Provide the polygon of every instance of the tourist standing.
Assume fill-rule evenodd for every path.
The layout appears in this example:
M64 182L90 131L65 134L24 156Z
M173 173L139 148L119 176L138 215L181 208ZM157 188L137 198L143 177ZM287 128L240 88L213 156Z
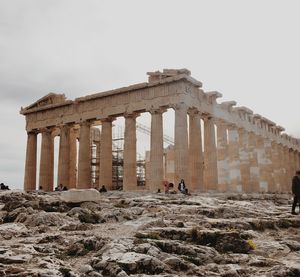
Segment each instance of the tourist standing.
M297 205L298 203L299 209L300 212L300 170L299 170L297 171L296 172L296 176L293 177L292 182L292 192L294 196L292 207L292 214L298 214L295 211Z

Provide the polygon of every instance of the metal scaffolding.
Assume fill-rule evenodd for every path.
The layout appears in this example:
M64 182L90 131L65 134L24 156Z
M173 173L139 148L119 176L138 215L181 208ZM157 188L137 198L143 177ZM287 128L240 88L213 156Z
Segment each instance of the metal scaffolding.
M117 190L121 190L123 186L123 170L124 160L123 156L124 150L124 131L122 127L114 124L112 131L112 183L113 189ZM91 171L92 183L94 187L98 187L99 179L99 171L100 153L99 148L101 144L100 139L93 139L91 146ZM136 169L137 179L137 186L145 186L146 182L146 169L145 154L137 153L137 165ZM137 131L138 131L147 135L151 135L151 129L144 125L139 123L136 124ZM163 140L165 144L174 145L174 141L172 137L164 135Z

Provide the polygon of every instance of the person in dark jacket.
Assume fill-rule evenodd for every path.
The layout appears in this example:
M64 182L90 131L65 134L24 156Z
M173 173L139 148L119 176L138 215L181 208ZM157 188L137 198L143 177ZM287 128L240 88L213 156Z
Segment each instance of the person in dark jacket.
M181 193L185 193L186 187L185 183L183 179L181 179L180 183L178 185L178 189Z
M102 185L102 186L99 191L101 193L107 192L107 190L105 186L106 185Z
M294 196L294 199L292 207L292 214L296 214L295 210L298 203L299 207L299 212L300 210L300 170L299 170L297 171L296 172L296 176L293 177L292 182L292 192Z

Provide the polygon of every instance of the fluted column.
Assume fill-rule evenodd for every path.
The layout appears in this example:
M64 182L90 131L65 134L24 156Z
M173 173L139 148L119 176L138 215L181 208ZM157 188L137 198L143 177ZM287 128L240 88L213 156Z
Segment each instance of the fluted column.
M295 164L294 155L294 151L293 149L289 149L289 162L291 174L290 176L290 180L292 180L292 178L295 174L296 169Z
M70 128L69 141L69 152L70 150L69 157L70 160L69 165L69 188L76 188L77 186L77 132L74 128Z
M217 159L217 155L215 137L215 128L213 118L209 116L205 116L204 119L204 166L205 164L204 173L204 182L205 190L212 190L216 191L217 190L218 180Z
M299 156L300 158L299 153L297 150L295 153L296 166L296 170L300 170L299 166L300 168L300 163Z
M238 131L236 126L232 125L230 125L228 129L228 143L229 163L229 167L230 185L230 189L228 190L235 192L242 192L241 179L241 171L239 153L239 136Z
M69 180L70 180L69 176L70 156L70 127L66 125L60 127L60 138L59 151L58 172L58 185L61 184L66 187L69 188Z
M39 184L45 192L46 191L53 191L53 186L54 164L54 139L52 136L52 129L43 129L42 132L41 154L40 157L40 171Z
M195 109L189 110L189 171L190 175L189 182L189 188L191 192L198 191L204 191L204 187L203 180L204 182L203 169L203 154L202 149L201 126L201 113Z
M265 156L264 163L264 168L266 176L266 181L268 184L268 192L275 192L276 190L274 179L274 169L272 153L273 153L272 145L270 140L265 138L264 141Z
M272 142L272 160L273 168L274 186L274 192L280 192L281 190L282 185L282 181L281 174L282 176L281 163L281 158L280 145L276 142Z
M27 137L26 159L25 165L24 190L27 191L31 191L36 190L36 170L37 164L36 166L37 160L37 133L35 132L28 132Z
M226 123L221 121L217 121L216 126L217 124L217 157L218 179L218 191L226 192L229 191L230 178L229 173L229 163L228 146L227 129L227 125Z
M77 188L81 189L90 188L91 186L91 148L90 133L91 123L89 122L84 122L80 124L79 150L78 172L78 181Z
M285 190L286 179L285 156L284 146L281 144L279 144L279 151L280 169L280 192L284 192Z
M107 118L101 120L102 124L102 127L100 143L100 161L99 182L99 186L105 185L110 191L113 187L112 186L112 122L115 118Z
M256 151L257 153L257 157L259 169L259 191L262 192L267 192L269 189L268 177L269 171L268 173L267 166L268 162L266 159L266 154L265 147L264 138L260 136L257 136L256 139L257 147Z
M258 161L257 157L256 144L257 146L256 139L256 134L252 132L250 132L249 135L249 141L248 139L249 145L249 154L250 174L250 191L253 192L259 192L259 176L260 178L259 172Z
M178 104L174 107L175 109L175 182L178 183L182 178L187 182L188 180L188 141L187 118L187 106Z
M238 129L239 137L239 149L240 165L241 179L242 191L247 193L251 192L250 171L250 163L249 142L249 134L245 129L241 128Z
M126 114L124 115L125 119L125 125L124 148L124 164L123 171L124 169L123 178L123 190L126 191L137 190L137 183L136 160L136 117L139 115L135 113L131 113L133 114Z
M284 192L288 192L290 191L290 187L291 179L290 181L291 171L289 165L289 150L287 146L285 146L283 147L284 165L285 172L284 177L284 183L283 190Z
M155 192L159 189L163 190L162 186L163 176L163 138L163 119L162 115L165 110L161 109L154 109L150 110L151 116L151 131L150 154L150 166L149 164L150 171L149 182L150 182L149 191Z

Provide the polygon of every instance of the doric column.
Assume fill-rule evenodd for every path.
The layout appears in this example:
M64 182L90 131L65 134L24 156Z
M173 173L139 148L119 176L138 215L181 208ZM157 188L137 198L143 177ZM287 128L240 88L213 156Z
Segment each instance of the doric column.
M78 181L77 188L81 189L90 188L91 186L91 142L90 133L91 123L87 121L80 124L79 150L78 172Z
M269 188L268 177L269 171L268 173L267 166L269 161L266 160L266 154L265 147L264 138L260 136L257 136L256 138L257 150L256 148L258 164L259 168L259 191L262 192L268 192Z
M74 128L70 128L69 141L69 152L70 150L69 157L70 161L69 162L69 188L76 188L77 186L77 132Z
M282 183L282 179L281 174L282 176L281 163L281 158L280 145L276 142L272 142L272 160L273 168L274 186L274 192L279 192L281 191Z
M187 182L188 180L188 141L187 118L187 107L183 104L179 104L174 107L175 111L175 182L178 183L182 178Z
M251 192L251 185L250 178L251 180L250 173L250 163L249 142L249 134L245 129L241 128L238 129L239 137L239 151L240 163L241 179L242 191L247 193Z
M66 125L60 127L60 138L59 151L58 172L58 185L61 184L66 187L69 188L69 180L70 180L69 176L70 156L70 127Z
M201 114L197 109L193 109L189 111L189 171L190 175L189 182L189 190L193 192L196 191L204 191L203 176L203 154L202 149L201 126Z
M290 187L291 179L290 181L291 172L289 164L289 148L286 146L283 147L284 163L284 167L285 171L284 178L284 183L283 190L284 192L288 192L290 191Z
M133 114L126 114L124 115L125 119L125 125L124 148L124 164L123 171L124 169L123 178L123 190L126 191L137 190L137 183L136 160L136 117L139 115L135 113L131 113Z
M230 178L229 173L229 163L228 146L227 129L227 125L225 122L221 121L217 121L216 123L217 127L217 156L218 162L217 160L218 176L218 191L226 192L229 191Z
M268 192L275 192L276 190L274 179L274 168L272 160L273 160L272 155L273 151L272 149L272 145L270 140L265 138L264 141L265 156L264 161L264 168L266 177L265 177L268 184Z
M27 139L26 158L25 169L24 186L24 190L27 191L31 191L36 190L36 173L37 153L37 133L35 132L28 132L27 135Z
M279 144L279 151L280 169L280 192L284 192L285 191L286 181L286 172L285 157L285 153L284 146L281 144Z
M296 170L300 170L299 166L300 168L300 163L299 156L300 158L299 153L298 151L295 152L296 166Z
M100 137L101 137L100 142L100 161L99 182L99 186L105 185L110 191L113 187L112 186L112 122L115 118L107 118L101 120L102 124L102 129Z
M292 178L295 174L296 169L295 164L294 155L294 151L291 147L289 150L289 157L290 173L290 180L292 180ZM291 181L290 182L291 184Z
M239 148L239 136L238 132L237 127L233 125L229 125L228 130L228 143L229 163L229 167L230 185L230 189L228 190L235 192L242 192L241 179L241 169L240 165Z
M217 191L218 181L217 158L216 144L215 139L215 128L213 118L210 116L205 116L204 119L204 174L204 185L206 190L212 190Z
M41 129L42 137L41 149L40 162L40 171L39 184L45 192L46 191L53 191L53 186L54 164L54 139L52 136L52 129L43 129L42 131Z
M257 155L256 146L257 145L256 140L256 134L250 131L248 140L249 144L249 154L250 174L250 191L253 192L259 192L259 171Z
M163 119L162 115L165 110L163 109L154 109L150 110L151 116L151 131L150 154L150 163L149 167L150 171L149 181L150 183L149 190L155 193L158 189L162 190L163 172L163 156L164 152L163 145Z

